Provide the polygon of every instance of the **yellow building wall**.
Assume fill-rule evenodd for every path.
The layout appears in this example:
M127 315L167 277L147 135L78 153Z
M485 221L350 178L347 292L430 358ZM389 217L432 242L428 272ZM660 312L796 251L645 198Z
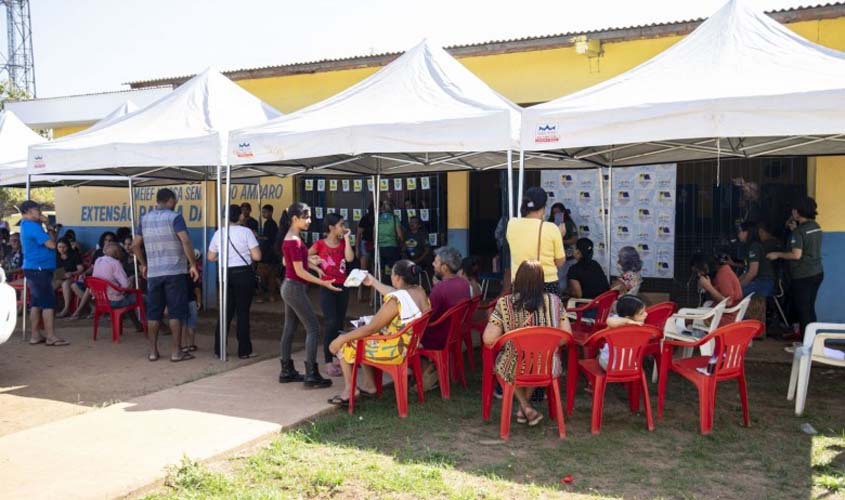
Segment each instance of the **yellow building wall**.
M53 138L55 139L69 135L87 129L91 125L84 125L82 126L65 127L57 128L53 128Z
M845 181L845 156L829 156L827 157L817 157L815 161L816 165L815 196L819 209L817 220L826 232L845 232Z

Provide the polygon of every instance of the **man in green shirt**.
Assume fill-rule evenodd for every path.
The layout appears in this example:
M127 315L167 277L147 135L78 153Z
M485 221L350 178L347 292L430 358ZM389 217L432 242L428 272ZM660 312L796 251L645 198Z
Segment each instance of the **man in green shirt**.
M790 237L787 252L770 252L766 257L770 260L782 259L788 261L792 281L790 289L792 300L799 321L802 337L807 325L816 321L815 304L816 298L824 276L821 253L823 231L815 220L817 213L817 205L814 199L809 197L803 197L793 204L791 220L795 225Z

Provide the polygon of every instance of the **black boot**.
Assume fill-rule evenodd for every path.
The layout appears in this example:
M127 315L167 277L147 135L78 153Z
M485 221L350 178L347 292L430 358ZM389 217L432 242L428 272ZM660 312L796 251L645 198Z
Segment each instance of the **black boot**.
M305 388L326 388L332 386L332 380L323 378L319 372L317 363L309 363L305 362L306 370L306 374L304 380L304 384Z
M296 371L292 360L280 360L281 366L281 372L279 376L279 383L302 382L304 379L303 375Z

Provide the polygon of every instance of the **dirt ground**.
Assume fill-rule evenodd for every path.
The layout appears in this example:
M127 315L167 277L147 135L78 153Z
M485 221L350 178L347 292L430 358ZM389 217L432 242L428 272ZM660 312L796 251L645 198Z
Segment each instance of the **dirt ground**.
M230 334L228 362L222 363L213 355L213 333L216 322L216 311L202 313L198 327L196 360L172 364L168 359L170 335L159 338L160 361L152 362L147 361L148 343L127 321L120 343L112 343L108 318L101 319L98 342L92 340L92 320L58 321L57 334L71 342L71 346L61 347L31 346L17 333L5 344L0 345L0 436L85 412L92 409L185 383L261 360L278 356L283 317L281 302L254 304L251 326L254 351L260 356L249 360L238 360L233 326ZM366 306L353 299L349 316L356 317L366 313ZM300 330L295 342L304 343L304 333Z

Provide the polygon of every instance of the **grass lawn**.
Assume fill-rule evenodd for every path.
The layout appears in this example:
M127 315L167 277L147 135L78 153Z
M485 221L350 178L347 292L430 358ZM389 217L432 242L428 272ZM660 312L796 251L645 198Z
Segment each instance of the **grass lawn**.
M573 418L567 420L567 439L558 440L554 423L547 418L535 429L514 424L509 443L498 441L499 404L495 402L491 422L481 422L478 378L473 376L469 389L453 388L451 401L442 401L437 392L429 392L423 406L412 401L408 419L397 418L391 386L381 400L363 400L353 417L339 411L280 435L272 444L254 454L207 465L186 461L171 471L165 486L148 499L240 498L520 498L725 498L762 499L845 498L845 407L842 394L844 371L814 369L806 415L799 419L793 416L793 405L785 399L790 366L748 362L752 427L743 428L735 383L720 384L714 433L705 437L698 434L697 395L692 385L674 374L670 376L665 418L652 433L646 430L644 414L632 415L628 409L623 386L611 386L607 393L602 435L592 436L589 431L591 402L580 387ZM802 433L799 427L808 421L820 434L813 436ZM571 474L574 482L562 485L561 478ZM650 392L656 410L656 386Z

